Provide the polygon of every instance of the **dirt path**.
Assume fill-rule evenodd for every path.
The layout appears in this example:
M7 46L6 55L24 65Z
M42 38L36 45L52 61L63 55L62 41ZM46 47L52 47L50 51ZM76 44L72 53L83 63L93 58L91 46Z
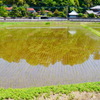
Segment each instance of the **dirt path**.
M100 93L90 92L86 93L88 92L81 92L83 93L77 92L73 92L68 95L64 94L54 94L56 95L51 94L50 96L43 95L37 99L35 100L100 100Z

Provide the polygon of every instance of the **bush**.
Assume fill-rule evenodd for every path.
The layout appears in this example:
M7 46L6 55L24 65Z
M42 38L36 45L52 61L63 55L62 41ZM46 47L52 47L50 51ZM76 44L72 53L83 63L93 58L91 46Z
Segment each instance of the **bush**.
M66 14L64 12L60 12L59 15L59 17L66 17Z
M60 12L56 9L54 12L54 15L52 16L57 17L60 15Z
M50 25L50 22L47 22L44 24L49 25Z
M96 16L96 15L92 13L93 14L88 14L88 17L91 18L95 18Z
M88 18L88 14L83 14L83 18Z
M85 15L83 13L79 13L78 17L83 17Z
M53 13L52 12L48 12L47 16L52 17L53 15Z
M0 10L0 16L5 17L9 16L8 15L8 12L3 5L2 7L1 5Z

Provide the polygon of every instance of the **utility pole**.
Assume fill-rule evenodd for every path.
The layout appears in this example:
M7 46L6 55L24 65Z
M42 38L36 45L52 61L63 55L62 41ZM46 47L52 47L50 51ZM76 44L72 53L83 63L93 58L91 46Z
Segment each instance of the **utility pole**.
M67 5L66 9L67 7L66 11L67 9L67 18L69 21L69 0L68 0Z
M69 6L67 4L67 18L69 21Z

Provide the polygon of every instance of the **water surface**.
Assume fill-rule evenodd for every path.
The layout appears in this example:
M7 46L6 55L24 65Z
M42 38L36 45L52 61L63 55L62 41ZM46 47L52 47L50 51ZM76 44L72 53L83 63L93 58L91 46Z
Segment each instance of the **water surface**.
M28 28L10 28L0 29L0 59L0 87L11 88L20 88L38 86L58 85L59 84L71 84L76 83L91 82L100 81L100 38L87 30L81 27L76 27L78 28L72 27L68 27L66 28L40 28L36 29Z

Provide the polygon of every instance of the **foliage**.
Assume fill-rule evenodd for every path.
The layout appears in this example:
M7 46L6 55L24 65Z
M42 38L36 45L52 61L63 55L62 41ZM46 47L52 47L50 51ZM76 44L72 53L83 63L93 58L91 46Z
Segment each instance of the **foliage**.
M53 15L53 13L52 12L48 12L47 16L48 15L50 17L54 16Z
M41 15L44 15L45 14L45 10L42 6L42 8L40 12Z
M78 16L79 17L83 17L84 14L83 13L79 13Z
M12 11L10 12L10 16L13 17L18 17L22 14L21 13L18 9L17 5L13 5Z
M16 6L18 5L13 5L12 11L10 12L10 16L13 17L23 17L27 16L28 13L26 5L18 7Z
M52 16L56 17L60 15L60 13L57 9L54 11L54 15Z
M66 17L66 14L64 12L60 12L59 15L61 17Z
M85 83L81 84L69 85L62 85L54 86L38 87L28 88L18 89L14 89L10 88L8 89L0 88L0 100L11 99L18 100L22 100L20 99L25 100L34 100L32 99L37 98L43 94L47 94L44 96L48 97L52 91L53 94L60 94L58 93L63 94L69 95L67 94L71 95L69 94L73 91L77 91L82 92L84 91L89 92L100 92L100 82L96 82L94 83ZM73 95L72 95L69 97L73 98Z
M58 6L66 6L67 4L71 5L78 6L90 7L91 6L100 4L100 0L62 0L64 1L60 0L15 0L17 1L13 0L3 0L3 3L6 4L12 5L15 4L20 5L27 4L33 6L39 6L37 7L42 6L40 7L47 6L53 6L51 7Z
M83 18L88 18L88 14L83 14Z
M95 18L96 17L95 14L91 13L93 14L88 14L88 17L91 18Z
M5 8L4 6L0 6L0 16L4 17L5 19L8 15L8 12Z
M74 10L79 13L85 13L88 8L95 5L99 5L100 4L100 0L15 0L17 1L13 0L0 0L0 6L4 4L5 5L11 5L11 6L16 4L17 5L16 9L15 6L10 14L11 17L21 17L28 16L27 13L28 12L24 10L31 6L32 7L33 7L37 10L35 11L40 11L38 10L42 11L40 13L41 15L45 15L45 9L47 9L42 7L49 7L48 10L51 9L50 11L54 12L54 16L56 17L59 16L63 16L65 17L65 13L67 16L67 13L72 11L73 10ZM49 13L48 16L53 16L53 14ZM7 16L7 12L3 14L5 15L6 16ZM59 12L60 11L62 12L64 13L60 13L60 15L59 14ZM92 17L92 15L89 15L89 17ZM67 6L69 6L69 10L68 8ZM86 15L83 16L86 17ZM22 11L17 11L20 10ZM58 12L57 10L58 10L59 10Z

